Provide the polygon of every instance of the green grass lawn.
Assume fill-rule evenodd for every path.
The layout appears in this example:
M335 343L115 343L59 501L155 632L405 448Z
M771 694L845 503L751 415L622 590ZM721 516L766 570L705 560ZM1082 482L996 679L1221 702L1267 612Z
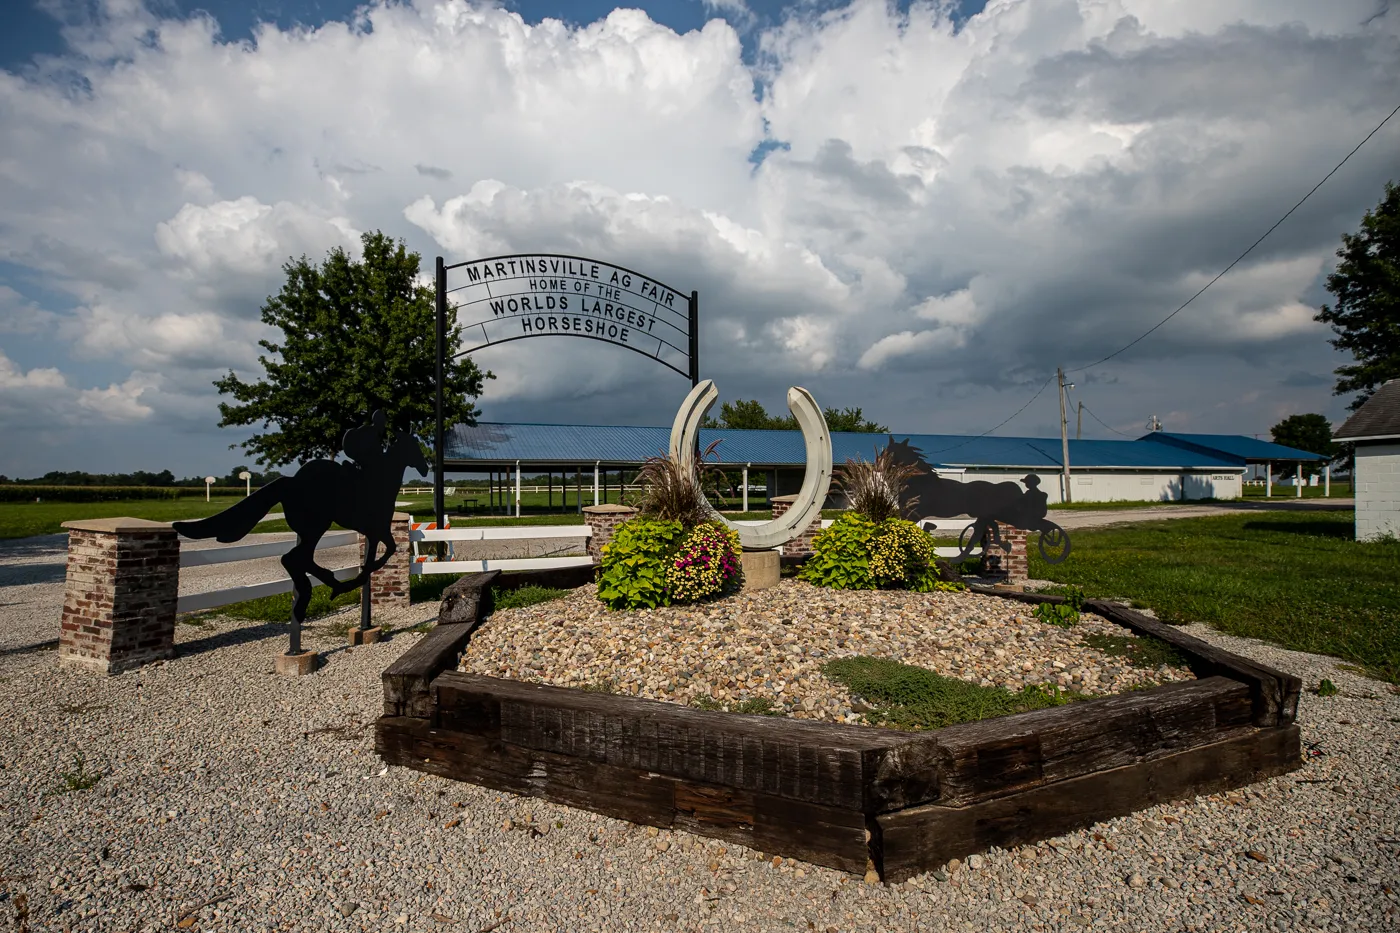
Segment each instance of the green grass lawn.
M1146 508L1199 505L1205 503L1217 503L1229 501L1210 498L1189 500L1185 502L1161 500L1118 500L1103 502L1087 502L1053 503L1047 507L1051 510L1078 510L1091 511Z
M1072 532L1073 552L1065 563L1053 566L1041 560L1031 539L1030 576L1083 587L1090 596L1128 599L1171 622L1202 622L1228 634L1262 639L1291 649L1335 656L1382 680L1400 682L1400 542L1355 543L1351 510L1308 513L1254 513L1140 523Z
M1353 492L1350 482L1338 482L1334 481L1331 485L1330 493L1332 497L1348 498L1352 496ZM1296 490L1291 486L1282 486L1274 484L1271 499L1281 499L1296 498ZM1263 499L1266 491L1264 486L1244 486L1243 491L1244 497L1252 499L1256 498ZM1322 498L1324 493L1324 487L1320 485L1316 487L1304 486L1302 498Z
M131 517L163 522L204 517L215 514L240 500L241 496L214 497L210 502L195 498L168 500L134 500L80 503L58 502L14 502L0 503L0 540L62 532L63 521L118 517ZM271 530L259 526L258 531Z

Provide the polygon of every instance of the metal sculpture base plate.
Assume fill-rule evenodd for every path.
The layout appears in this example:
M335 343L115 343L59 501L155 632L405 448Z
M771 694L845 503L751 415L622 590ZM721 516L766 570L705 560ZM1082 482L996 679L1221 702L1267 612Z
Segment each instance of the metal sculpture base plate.
M742 551L741 562L744 574L744 582L741 592L750 592L768 588L777 585L781 578L780 556L778 550Z
M382 628L378 626L363 629L356 628L350 630L348 637L348 643L352 646L365 645L377 643L381 640Z

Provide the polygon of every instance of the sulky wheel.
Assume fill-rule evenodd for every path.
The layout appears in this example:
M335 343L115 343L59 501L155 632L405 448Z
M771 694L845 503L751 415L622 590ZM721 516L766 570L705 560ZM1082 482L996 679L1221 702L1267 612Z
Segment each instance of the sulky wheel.
M1041 531L1039 539L1039 550L1042 557L1048 564L1058 564L1064 561L1070 554L1071 546L1069 537L1063 528L1053 523L1049 523L1049 527Z
M961 561L969 558L980 542L982 536L978 524L974 523L965 527L959 536L958 543L960 551L957 560Z

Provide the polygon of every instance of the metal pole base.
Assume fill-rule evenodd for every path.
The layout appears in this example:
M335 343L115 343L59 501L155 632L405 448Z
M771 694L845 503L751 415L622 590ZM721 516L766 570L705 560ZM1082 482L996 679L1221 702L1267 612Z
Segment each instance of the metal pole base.
M367 628L350 630L348 637L348 641L349 645L354 646L365 645L377 643L381 640L382 628L378 626Z
M314 672L318 666L319 656L315 651L307 650L296 654L286 653L275 656L275 669L278 674L297 676L308 675Z

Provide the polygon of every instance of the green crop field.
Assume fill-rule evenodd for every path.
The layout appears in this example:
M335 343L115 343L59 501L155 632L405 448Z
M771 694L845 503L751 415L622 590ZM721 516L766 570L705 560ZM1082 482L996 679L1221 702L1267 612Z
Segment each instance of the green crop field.
M79 503L61 502L0 502L0 540L63 532L62 521L118 517L131 517L163 522L206 517L224 509L240 500L242 496L216 496L206 503L201 497L169 500L135 500ZM258 530L278 530L267 526L260 526Z

